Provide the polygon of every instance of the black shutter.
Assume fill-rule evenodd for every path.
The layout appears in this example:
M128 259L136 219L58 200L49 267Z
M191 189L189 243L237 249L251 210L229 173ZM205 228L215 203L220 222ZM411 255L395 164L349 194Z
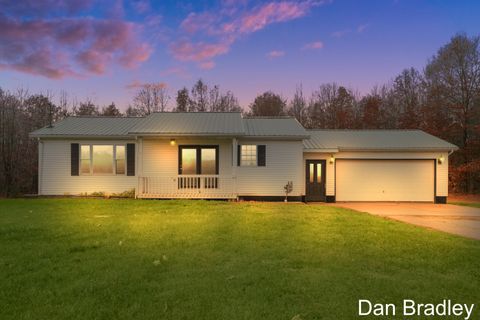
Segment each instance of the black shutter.
M257 145L257 165L260 166L266 166L266 146L264 145Z
M71 146L71 176L79 176L79 144L77 143L72 143Z
M126 148L127 154L127 176L135 176L135 144L127 144L127 150Z
M237 166L240 166L241 162L241 145L237 145Z

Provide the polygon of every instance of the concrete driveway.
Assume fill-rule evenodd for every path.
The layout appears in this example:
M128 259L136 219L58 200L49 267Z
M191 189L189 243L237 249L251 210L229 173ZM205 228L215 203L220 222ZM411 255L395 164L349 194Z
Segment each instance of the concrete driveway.
M336 203L335 206L347 208L397 220L454 234L466 237L480 240L480 209L476 208L444 204L414 203Z

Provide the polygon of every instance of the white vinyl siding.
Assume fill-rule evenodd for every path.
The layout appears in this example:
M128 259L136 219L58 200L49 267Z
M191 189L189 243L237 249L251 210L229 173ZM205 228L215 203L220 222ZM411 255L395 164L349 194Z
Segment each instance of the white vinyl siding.
M289 181L293 181L293 190L288 196L301 196L304 189L304 173L302 164L303 154L303 145L301 141L291 141L253 140L251 141L239 140L237 144L244 145L266 145L266 166L240 166L236 168L237 176L237 189L239 196L285 196L284 187Z
M136 188L137 180L136 176L116 175L87 175L71 176L71 143L77 143L80 145L109 145L118 144L135 143L135 141L121 140L54 140L50 140L46 139L41 141L42 147L42 154L40 155L42 159L40 171L42 174L39 187L39 193L42 195L78 195L82 193L102 192L111 193L118 193Z

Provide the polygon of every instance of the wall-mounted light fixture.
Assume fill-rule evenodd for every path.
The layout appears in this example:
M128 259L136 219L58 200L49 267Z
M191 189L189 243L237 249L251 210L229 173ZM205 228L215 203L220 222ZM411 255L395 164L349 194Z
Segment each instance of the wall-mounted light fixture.
M439 157L438 160L438 164L443 164L444 160L445 160L443 155Z
M329 160L329 163L332 164L334 163L335 159L333 154L332 154Z
M171 146L175 146L176 144L176 140L174 139L170 139L170 144Z

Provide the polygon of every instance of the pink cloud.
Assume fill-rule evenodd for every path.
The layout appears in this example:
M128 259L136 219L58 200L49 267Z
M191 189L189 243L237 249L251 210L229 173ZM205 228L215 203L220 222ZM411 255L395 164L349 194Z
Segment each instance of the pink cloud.
M190 13L182 22L180 26L185 32L192 34L198 32L202 30L207 30L211 33L212 32L211 28L215 21L214 15L207 12L202 13Z
M189 79L192 77L191 76L188 72L185 67L181 66L176 66L178 67L172 67L162 71L160 74L162 76L169 76L173 75L179 78L185 79Z
M202 63L208 66L212 66L212 59L217 56L227 53L232 45L239 37L259 31L270 24L284 22L296 19L305 16L313 7L321 5L330 1L314 1L316 0L270 2L248 9L243 8L247 3L227 0L222 3L221 8L213 12L191 13L181 22L181 30L188 35L187 37L175 42L170 45L170 50L175 59L182 61L191 61L199 63L202 69ZM189 38L196 33L201 33L205 36L216 39L214 43L208 43L204 41L193 41Z
M134 80L125 86L126 89L135 89L142 88L148 86L152 86L158 88L167 88L168 86L168 84L164 82L152 83L145 83L138 80Z
M324 46L323 42L319 41L315 41L315 42L308 43L304 45L302 49L304 50L315 49L322 49Z
M262 29L268 25L273 23L289 21L304 16L314 4L311 2L284 2L272 2L261 6L251 12L248 13L241 18L238 23L238 31L241 33L251 33Z
M139 40L139 30L137 25L120 20L82 18L34 19L26 21L2 16L0 20L0 63L4 69L8 69L35 74L57 79L73 75L78 75L86 73L103 74L113 63L128 68L134 67L149 58L151 51L149 45Z
M204 61L206 62L201 62L199 65L200 68L204 70L209 70L215 67L215 63L212 61Z
M283 51L274 50L270 52L265 55L269 58L277 58L281 57L285 55L285 52Z
M228 42L224 43L205 43L203 42L195 43L184 40L173 44L170 48L171 52L177 60L184 61L188 61L199 62L210 59L228 52L230 44Z

